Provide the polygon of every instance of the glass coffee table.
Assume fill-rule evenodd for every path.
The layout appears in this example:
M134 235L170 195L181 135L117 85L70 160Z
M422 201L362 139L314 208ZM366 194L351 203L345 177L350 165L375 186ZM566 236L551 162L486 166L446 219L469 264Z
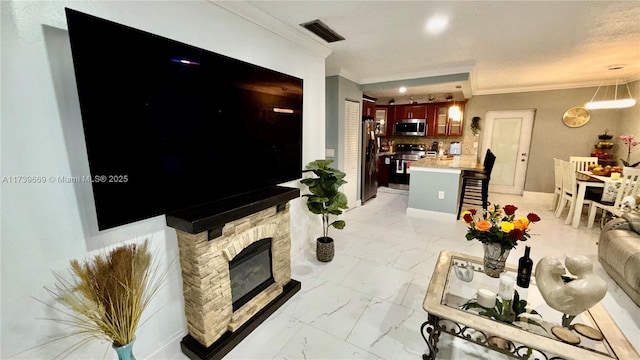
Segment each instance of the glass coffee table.
M421 327L421 333L428 346L428 354L423 354L423 359L435 359L438 352L437 344L441 334L446 333L516 358L547 359L639 359L640 355L626 338L600 303L576 317L571 324L582 324L571 331L569 336L574 343L578 338L579 344L570 344L553 335L560 327L563 314L551 308L546 304L538 290L533 275L529 287L525 289L516 287L519 297L527 301L527 309L533 310L539 314L523 314L531 321L509 323L496 320L492 317L478 314L484 309L473 307L466 310L462 307L467 302L476 300L478 290L483 288L498 294L499 279L489 277L483 273L483 259L468 255L444 251L440 255L430 282L423 305L424 310L428 312L428 319ZM473 278L469 281L462 280L463 276L456 275L456 269L462 274L468 269L467 275L473 274ZM516 270L508 265L506 271L516 277ZM584 331L576 331L581 327L593 331L598 335ZM597 340L601 334L602 340Z

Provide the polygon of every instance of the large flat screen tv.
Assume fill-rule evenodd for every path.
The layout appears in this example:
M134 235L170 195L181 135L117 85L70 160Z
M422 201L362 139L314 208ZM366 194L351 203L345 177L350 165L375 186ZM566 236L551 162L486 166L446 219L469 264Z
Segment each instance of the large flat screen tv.
M100 230L253 192L301 177L302 161L302 111L303 83L301 79L66 8L68 28L90 170L98 223Z

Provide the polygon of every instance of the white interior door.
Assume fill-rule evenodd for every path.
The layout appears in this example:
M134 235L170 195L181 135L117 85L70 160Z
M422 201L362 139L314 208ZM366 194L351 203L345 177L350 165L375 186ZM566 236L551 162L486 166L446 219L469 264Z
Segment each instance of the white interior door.
M496 156L496 161L491 176L489 192L521 195L523 193L529 154L535 109L527 110L499 111L488 111L486 115L485 134L483 138L482 154L485 154L488 147Z
M360 156L359 153L360 148L359 143L359 135L361 131L360 110L360 103L348 100L345 100L344 127L344 146L343 150L344 156L344 166L343 170L346 174L345 179L347 182L341 189L345 194L347 198L349 208L355 208L358 203L358 183L359 161Z

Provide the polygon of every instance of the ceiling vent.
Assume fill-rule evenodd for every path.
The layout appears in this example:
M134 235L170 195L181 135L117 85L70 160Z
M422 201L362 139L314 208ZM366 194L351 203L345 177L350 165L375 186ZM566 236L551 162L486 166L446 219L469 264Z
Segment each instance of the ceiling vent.
M338 41L345 40L345 38L340 35L330 28L320 20L317 19L312 21L301 24L300 25L313 33L327 42L330 43Z

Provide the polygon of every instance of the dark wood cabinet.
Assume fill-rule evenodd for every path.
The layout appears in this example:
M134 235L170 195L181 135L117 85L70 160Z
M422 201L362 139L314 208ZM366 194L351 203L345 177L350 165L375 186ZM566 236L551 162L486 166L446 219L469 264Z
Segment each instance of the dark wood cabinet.
M390 164L385 164L387 158L388 160L390 156L379 156L378 159L378 186L388 186L389 184L389 178Z
M427 104L414 104L412 105L400 105L396 106L396 119L426 119L427 113Z
M393 134L393 128L397 118L396 115L397 106L388 106L387 109L387 124L386 135L388 136L392 136Z
M436 119L437 107L432 104L428 104L427 107L426 119L427 121L427 129L426 136L435 136L436 134Z
M373 119L375 116L376 107L375 103L375 99L366 97L363 97L362 104L362 118Z
M464 110L465 102L455 102L401 105L378 106L377 109L386 108L386 132L380 135L393 136L393 128L396 121L404 119L427 119L427 127L426 136L462 136L464 127ZM459 116L449 111L452 106L458 106L460 110Z

